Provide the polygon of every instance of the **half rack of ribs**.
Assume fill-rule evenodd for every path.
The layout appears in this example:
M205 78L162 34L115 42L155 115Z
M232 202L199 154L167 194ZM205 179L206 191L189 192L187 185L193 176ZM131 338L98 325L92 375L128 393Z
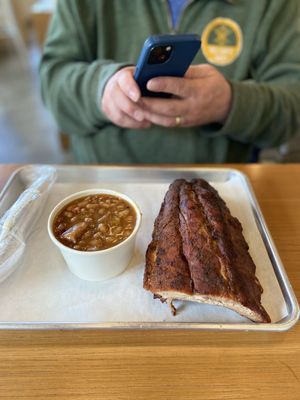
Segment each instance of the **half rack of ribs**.
M255 274L256 267L248 251L248 245L244 238L241 225L237 218L234 218L216 190L203 179L197 179L190 182L179 178L171 184L166 194L158 216L155 221L151 242L148 247L146 254L146 266L144 276L144 288L152 292L154 297L169 303L175 316L176 310L171 301L177 299L224 306L256 322L271 322L270 318L260 302L263 290Z

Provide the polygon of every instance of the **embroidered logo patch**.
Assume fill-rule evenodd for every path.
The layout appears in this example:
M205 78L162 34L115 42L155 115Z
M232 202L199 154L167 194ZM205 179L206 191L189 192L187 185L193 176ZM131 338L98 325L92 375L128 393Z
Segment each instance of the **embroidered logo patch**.
M234 21L232 19L219 17L209 22L202 33L202 51L208 62L218 66L225 66L231 64L238 58L243 46L243 35L240 26Z

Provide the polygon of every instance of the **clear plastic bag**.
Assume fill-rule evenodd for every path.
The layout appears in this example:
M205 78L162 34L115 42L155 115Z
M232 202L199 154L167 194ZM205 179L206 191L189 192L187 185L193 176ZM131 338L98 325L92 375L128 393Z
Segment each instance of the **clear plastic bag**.
M14 204L4 213L0 220L0 283L4 280L20 265L26 245L26 241L31 233L37 221L40 216L52 186L56 179L56 168L49 166L41 166L28 169L31 184L28 187L18 198Z

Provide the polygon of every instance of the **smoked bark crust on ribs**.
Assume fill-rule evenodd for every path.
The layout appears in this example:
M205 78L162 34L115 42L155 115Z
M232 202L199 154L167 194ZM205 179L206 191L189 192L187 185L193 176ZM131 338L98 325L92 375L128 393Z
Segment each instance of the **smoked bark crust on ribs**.
M231 215L229 210L217 191L203 179L198 179L191 182L183 180L176 180L169 188L154 226L153 237L146 254L146 266L144 278L144 288L154 293L156 297L189 300L212 304L224 305L257 322L270 322L270 318L260 302L263 289L255 275L255 265L248 251L248 246L242 234L242 227L239 221Z
M164 290L174 290L189 294L193 293L191 277L188 264L182 252L182 242L179 230L179 192L181 185L184 181L180 180L176 180L170 187L163 202L158 216L155 221L152 239L146 253L146 263L147 267L144 276L144 288L149 290L155 293Z

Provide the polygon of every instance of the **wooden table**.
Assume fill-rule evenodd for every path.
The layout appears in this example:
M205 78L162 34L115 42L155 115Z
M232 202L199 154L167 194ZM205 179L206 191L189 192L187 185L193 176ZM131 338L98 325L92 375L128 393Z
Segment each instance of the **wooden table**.
M59 398L64 399L130 399L134 400L181 399L227 399L300 400L300 323L292 329L285 333L255 333L170 331L0 331L0 399L20 398L33 399ZM253 186L267 223L298 299L300 299L300 165L245 165L236 167L247 174ZM9 175L16 166L0 166L0 188L4 184Z

